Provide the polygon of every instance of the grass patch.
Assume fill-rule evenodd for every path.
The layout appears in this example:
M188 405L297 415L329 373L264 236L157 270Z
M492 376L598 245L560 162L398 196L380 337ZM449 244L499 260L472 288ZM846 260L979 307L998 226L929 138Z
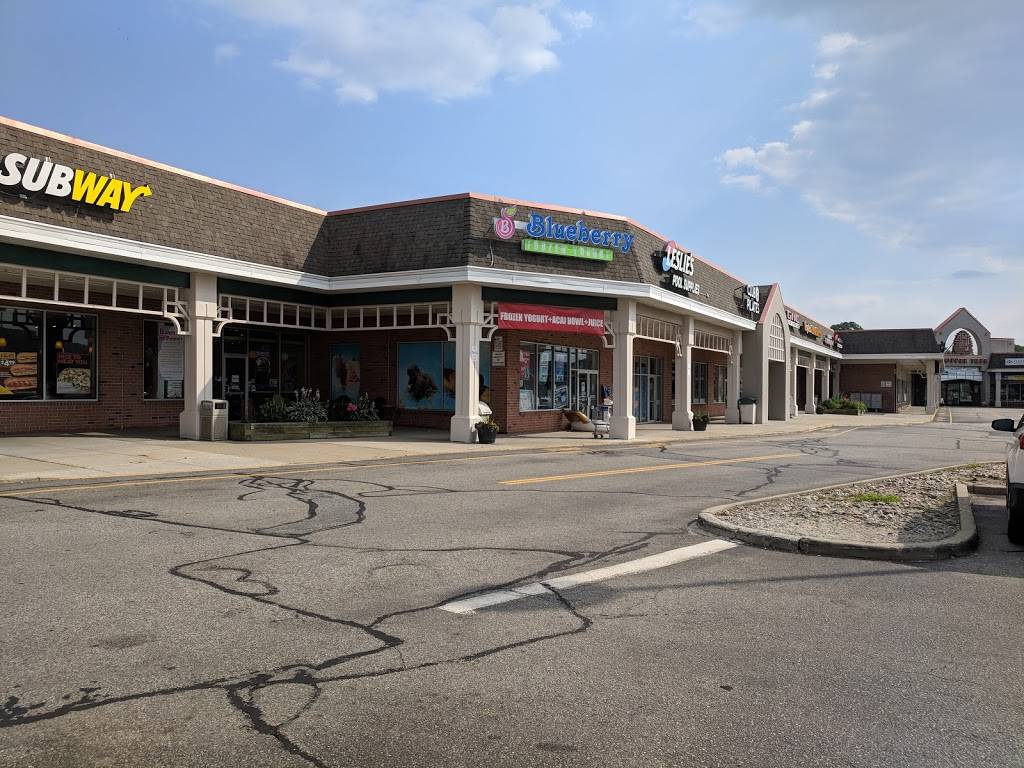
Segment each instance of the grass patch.
M901 501L901 497L894 494L883 494L875 492L867 492L851 496L850 500L857 503L876 503L899 504Z

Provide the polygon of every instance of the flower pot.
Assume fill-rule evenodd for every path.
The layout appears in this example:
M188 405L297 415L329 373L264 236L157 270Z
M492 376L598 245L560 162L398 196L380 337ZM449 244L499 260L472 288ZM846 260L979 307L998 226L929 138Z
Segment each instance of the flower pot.
M478 424L476 428L479 443L484 444L493 444L495 443L498 430L487 426L483 424Z
M693 419L693 431L706 431L708 422L704 421L700 419Z

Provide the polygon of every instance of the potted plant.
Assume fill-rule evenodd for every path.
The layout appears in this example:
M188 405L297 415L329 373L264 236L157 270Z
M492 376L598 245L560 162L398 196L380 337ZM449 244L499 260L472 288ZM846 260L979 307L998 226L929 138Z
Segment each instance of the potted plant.
M489 416L486 421L477 422L476 429L479 443L484 444L495 444L497 434L500 429L500 425Z
M705 431L709 422L709 418L707 413L701 413L695 415L692 422L694 431Z

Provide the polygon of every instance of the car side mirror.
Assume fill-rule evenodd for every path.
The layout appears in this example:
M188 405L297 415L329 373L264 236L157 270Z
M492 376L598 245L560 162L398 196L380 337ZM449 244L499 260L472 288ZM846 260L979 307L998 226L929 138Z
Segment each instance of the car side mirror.
M1013 432L1015 431L1015 422L1011 419L1005 418L1003 419L996 419L991 422L991 428L996 431Z

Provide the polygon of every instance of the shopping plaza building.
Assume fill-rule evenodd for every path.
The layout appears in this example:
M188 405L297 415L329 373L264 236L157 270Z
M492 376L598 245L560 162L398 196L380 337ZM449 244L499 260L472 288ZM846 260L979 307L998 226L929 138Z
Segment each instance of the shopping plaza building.
M489 405L504 432L545 432L563 428L563 410L592 414L605 400L612 400L611 434L629 440L639 423L660 422L688 431L697 415L736 423L740 397L757 399L756 421L797 419L835 392L850 393L880 412L959 403L1024 404L1024 354L1015 354L1012 340L995 338L963 308L935 328L837 332L786 303L779 283L742 279L627 217L477 194L462 194L336 211L321 211L0 117L0 434L178 427L181 437L199 437L201 402L224 398L234 420L253 420L264 401L309 388L336 405L367 395L398 424L447 430L454 441L473 442L482 401Z

